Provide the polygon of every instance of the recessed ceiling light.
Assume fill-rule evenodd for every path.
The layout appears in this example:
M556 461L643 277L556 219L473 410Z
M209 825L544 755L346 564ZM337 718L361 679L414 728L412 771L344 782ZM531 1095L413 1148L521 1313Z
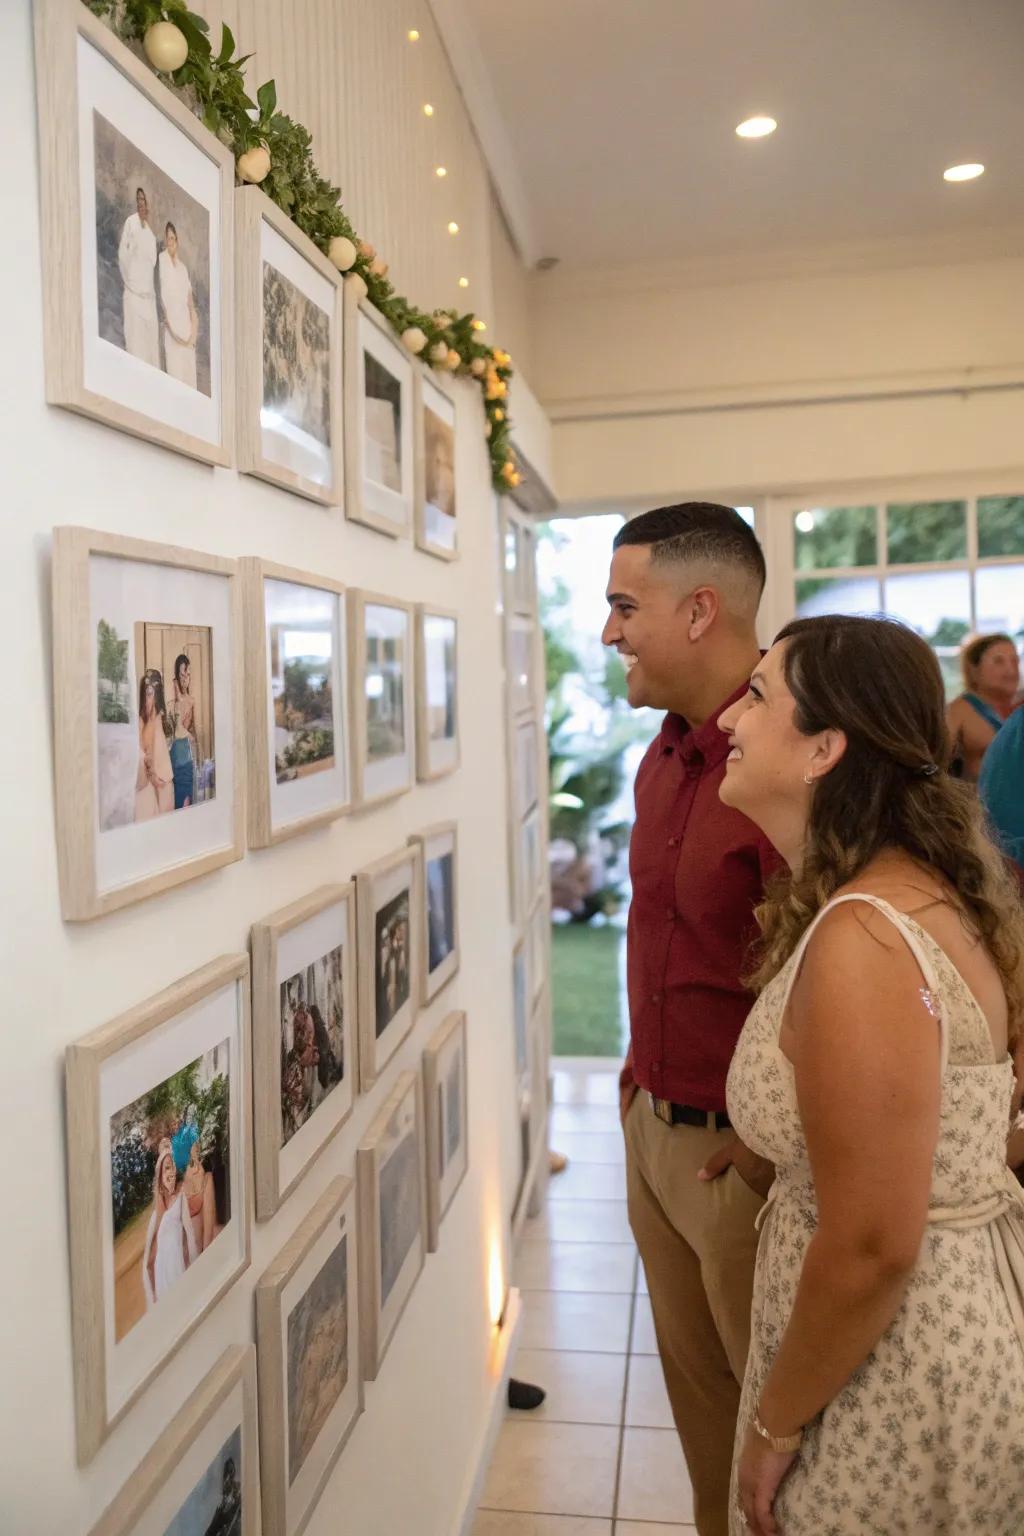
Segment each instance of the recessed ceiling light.
M951 182L969 181L980 177L984 172L985 168L983 164L977 163L966 163L948 167L943 174L945 180Z
M737 126L735 131L738 136L745 138L760 138L768 136L776 130L777 126L776 120L769 116L757 115L742 122Z
M442 165L436 167L436 171L435 173L438 178L443 178L447 176L447 168Z
M448 223L447 229L450 235L456 235L459 231L459 224L453 220Z

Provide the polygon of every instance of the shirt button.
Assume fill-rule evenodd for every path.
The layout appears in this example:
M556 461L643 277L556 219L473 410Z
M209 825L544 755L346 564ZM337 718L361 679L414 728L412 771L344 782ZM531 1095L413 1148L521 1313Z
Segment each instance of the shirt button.
M673 848L678 846L680 841L678 837L673 836L669 838L667 844L668 848Z
M651 1000L652 1004L656 1005L660 1004L661 1000L661 995L657 993L652 995Z

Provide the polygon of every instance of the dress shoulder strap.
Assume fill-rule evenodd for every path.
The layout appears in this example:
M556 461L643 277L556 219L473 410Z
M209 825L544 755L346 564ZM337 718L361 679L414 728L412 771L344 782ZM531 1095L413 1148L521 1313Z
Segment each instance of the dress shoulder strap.
M832 899L822 908L804 933L794 954L782 1002L780 1018L784 1016L807 947L816 928L827 912L840 904L857 901L867 903L883 914L900 932L918 965L927 987L930 1010L937 1019L940 1031L940 1078L945 1076L949 1054L949 1040L948 1025L939 1000L937 979L933 963L906 915L880 897L865 892L851 892Z

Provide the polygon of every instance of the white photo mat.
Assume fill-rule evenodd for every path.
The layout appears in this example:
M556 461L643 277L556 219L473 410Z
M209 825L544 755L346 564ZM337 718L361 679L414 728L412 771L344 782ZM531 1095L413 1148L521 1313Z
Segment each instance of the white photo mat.
M468 1169L468 1075L466 1014L459 1012L449 1015L425 1049L423 1058L426 1125L427 1173L428 1252L437 1251L440 1225Z
M426 1248L425 1143L421 1074L404 1072L357 1150L362 1256L360 1301L363 1323L363 1368L366 1381L375 1380L388 1347L424 1263ZM415 1181L414 1197L418 1211L418 1228L393 1278L386 1298L383 1294L382 1226L389 1214L382 1210L382 1184L392 1157L401 1149L403 1160L400 1169L407 1181ZM409 1159L407 1139L413 1139L414 1156Z
M430 377L422 366L416 373L416 470L415 542L418 548L441 559L451 560L458 557L458 494L456 476L457 418L454 400L440 380ZM437 481L443 483L450 473L454 511L450 513L429 497Z
M344 295L345 329L345 453L346 471L345 516L395 538L408 535L412 527L415 476L414 457L414 380L412 360L368 298L359 299L355 284L346 281ZM399 485L395 489L380 478L372 461L374 444L368 435L366 372L367 355L396 381L399 413L395 436Z
M419 604L416 610L416 653L417 776L421 782L436 779L457 770L460 760L459 669L458 616L456 612ZM443 729L439 732L436 727L439 719L443 721Z
M351 589L348 594L351 681L354 801L360 805L385 800L411 789L415 781L416 749L415 743L416 683L413 612L409 605L390 598ZM389 754L375 753L371 756L372 734L370 714L374 699L382 697L390 685L380 663L370 660L371 641L378 646L394 643L400 650L401 710L401 750Z
M457 972L460 961L459 928L459 884L457 823L449 822L425 830L410 837L410 845L420 850L421 860L418 874L421 897L421 913L419 921L422 988L422 1004L427 1005ZM432 946L431 939L431 902L444 897L443 887L431 879L431 865L446 858L450 859L451 881L451 916L450 947L431 969ZM435 924L442 919L442 912L435 912ZM447 924L447 914L442 920Z
M420 970L422 963L419 915L422 900L419 887L421 874L418 850L407 846L355 875L358 930L359 978L359 1066L361 1091L365 1092L376 1080L414 1025L421 993ZM409 926L407 939L408 997L378 1034L378 969L380 961L377 928L378 914L403 893L407 893Z
M262 265L275 268L318 310L327 317L331 338L329 373L329 400L328 422L333 429L336 412L332 409L336 392L340 390L341 368L340 356L341 332L337 317L338 287L301 255L264 217L260 225ZM329 493L339 484L343 463L342 445L331 431L331 442L326 443L269 409L264 402L261 412L261 438L264 458Z

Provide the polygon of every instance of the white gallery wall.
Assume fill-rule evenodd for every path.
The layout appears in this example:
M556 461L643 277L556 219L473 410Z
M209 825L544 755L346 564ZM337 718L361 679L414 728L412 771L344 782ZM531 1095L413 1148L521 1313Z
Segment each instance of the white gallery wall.
M973 248L935 250L841 251L788 261L788 272L770 251L738 253L735 262L680 269L644 265L641 251L630 269L536 275L531 280L533 329L532 384L553 422L555 474L563 503L600 509L657 502L683 494L717 494L735 499L845 483L1011 469L1024 463L1024 239L979 233Z
M505 817L506 774L495 513L478 391L456 388L460 560L448 565L233 470L214 470L44 404L35 101L30 0L7 0L0 15L0 75L8 116L8 153L0 190L6 296L0 407L5 522L0 594L7 631L0 894L6 1037L2 1123L7 1154L0 1277L0 1528L14 1536L83 1536L225 1346L253 1338L253 1289L260 1275L336 1173L353 1174L356 1145L402 1069L418 1068L424 1043L450 1009L466 1009L469 1029L470 1166L376 1380L367 1387L366 1407L308 1530L309 1534L452 1536L470 1492L494 1396L487 1274L495 1252L507 1280L507 1227L517 1176L518 1137L513 1100L511 949ZM64 1171L63 1060L67 1044L222 953L244 951L252 921L392 851L423 827L447 819L459 820L462 965L456 979L424 1010L387 1073L357 1102L353 1117L270 1222L253 1226L252 1265L82 1471L75 1461L67 1216L89 1170ZM256 554L360 587L459 610L462 765L458 774L244 860L180 888L91 923L65 924L60 917L54 828L49 558L51 528L76 523L230 556ZM324 135L323 167L343 186L354 221L388 253L397 282L429 307L457 301L457 269L468 260L480 292L489 294L489 188L423 0L318 0L293 10L273 0L241 0L229 17L243 52L257 43L256 76L277 75L280 105ZM457 212L439 202L417 103L420 95L436 104ZM459 218L467 241L457 257L441 216ZM423 30L423 49L414 62L402 39L411 24Z

